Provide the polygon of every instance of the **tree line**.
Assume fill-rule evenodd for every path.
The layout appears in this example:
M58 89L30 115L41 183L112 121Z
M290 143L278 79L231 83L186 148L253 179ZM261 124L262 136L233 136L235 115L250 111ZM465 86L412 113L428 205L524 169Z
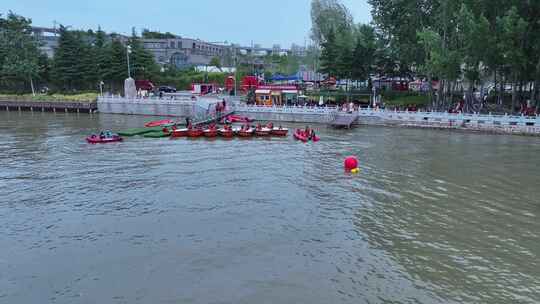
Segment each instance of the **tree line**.
M85 31L69 30L61 25L58 30L58 45L55 50L53 58L49 58L40 50L41 42L32 31L30 19L15 14L11 12L4 17L0 16L0 85L3 90L15 92L25 92L29 85L33 91L37 90L37 84L49 87L55 91L68 92L97 91L102 82L107 90L117 91L121 90L124 79L128 77L127 60L127 45L131 47L130 59L131 77L138 79L153 79L159 77L160 68L156 63L152 54L145 50L139 38L134 31L128 41L123 41L121 36L114 34L107 34L99 28L96 32L91 30Z
M514 111L527 102L538 107L540 80L540 7L539 1L501 0L368 0L372 7L373 24L355 24L347 8L338 0L312 0L312 38L321 48L320 69L324 72L341 78L365 80L371 75L412 77L421 77L428 81L439 80L439 88L429 92L433 108L445 109L464 97L464 110L475 111L488 109L501 109L505 106ZM485 100L479 100L477 92L489 92Z
M128 77L127 47L130 47L129 61L132 78L150 80L156 84L167 84L182 89L188 89L191 83L209 81L223 83L225 78L224 73L212 73L198 72L193 69L179 69L173 65L159 66L151 53L144 48L141 38L133 28L131 37L105 33L102 29L83 31L69 29L61 25L58 30L58 44L52 58L48 58L41 48L42 44L39 38L32 31L31 20L10 12L5 16L0 15L0 91L12 93L37 92L45 88L50 92L72 93L99 90L102 83L104 90L112 92L122 92L124 80ZM170 33L162 34L143 29L142 38L168 38L175 36Z

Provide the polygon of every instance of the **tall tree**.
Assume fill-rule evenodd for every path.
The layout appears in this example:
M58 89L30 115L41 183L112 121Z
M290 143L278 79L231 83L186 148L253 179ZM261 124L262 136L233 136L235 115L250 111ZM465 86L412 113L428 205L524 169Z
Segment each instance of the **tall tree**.
M311 37L317 44L321 44L328 39L327 35L336 35L335 31L338 29L351 29L353 22L352 16L347 8L338 0L312 0L311 7L312 31Z
M126 47L117 39L113 39L109 46L107 51L108 55L108 60L107 67L104 71L104 78L106 82L110 83L113 91L122 87L123 80L128 77L127 70L127 66Z
M328 74L330 76L337 76L338 70L336 59L338 56L338 47L336 41L335 35L333 30L326 35L324 42L322 42L321 47L322 48L320 62L320 68L321 72Z
M497 23L501 34L500 47L502 51L502 55L505 60L510 72L510 76L512 80L512 111L515 111L516 107L517 97L520 73L522 73L525 68L527 63L527 59L525 51L525 42L527 34L528 23L519 15L516 7L514 5L504 16L497 18Z
M21 81L29 83L33 93L35 92L33 80L39 75L39 60L40 53L37 41L32 33L31 26L31 20L15 14L10 11L5 19L0 16L0 76L5 81L9 79L16 82Z
M136 79L150 79L155 78L157 73L159 72L159 68L156 63L153 55L148 51L144 47L134 28L132 30L132 35L129 40L128 44L129 44L131 48L130 63L132 73L132 77Z
M375 57L377 46L375 30L371 25L360 24L356 32L356 43L352 53L351 72L352 79L357 80L361 80L363 81L368 79L373 70L373 66L375 62Z
M480 81L482 70L485 66L482 62L486 56L487 51L489 48L490 37L489 23L482 13L476 17L466 4L462 4L458 17L459 23L457 27L459 40L461 45L460 54L463 59L462 65L464 70L463 74L469 83L466 101L466 107L471 107L473 98L473 89L476 82ZM480 110L476 108L473 110Z
M85 56L84 44L81 36L79 32L70 31L65 27L61 25L59 31L60 35L57 48L54 55L53 72L53 76L58 86L63 89L69 91L81 89L84 82L84 64L87 56Z

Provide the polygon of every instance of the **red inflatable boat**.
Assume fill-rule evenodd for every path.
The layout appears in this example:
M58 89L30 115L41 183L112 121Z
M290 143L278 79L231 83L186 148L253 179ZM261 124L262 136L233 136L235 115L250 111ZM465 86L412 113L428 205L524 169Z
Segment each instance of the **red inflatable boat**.
M218 130L215 128L210 128L203 131L204 136L208 138L213 138L218 136Z
M311 141L316 142L320 141L320 137L316 136L316 135L311 138L309 138L308 134L307 136L304 130L298 129L297 129L294 134L294 138L303 142L307 142L311 140Z
M254 130L251 128L245 128L238 131L238 136L241 137L250 137L254 135Z
M271 135L278 136L287 136L288 132L288 129L286 128L280 128L274 127L271 131Z
M146 127L157 127L159 126L172 124L175 122L171 120L158 120L160 121L155 121L149 122L144 125Z
M174 129L171 134L171 137L177 138L180 137L184 137L188 136L188 133L189 129L185 128L181 129Z
M301 141L305 143L308 142L308 138L309 137L305 136L305 132L301 130L297 129L294 134L294 138Z
M203 136L204 133L202 129L199 129L195 128L193 129L189 129L187 133L187 136L193 138L199 137Z
M252 122L253 120L248 117L244 116L234 115L230 115L225 118L224 122L229 123L241 123Z
M221 136L225 138L232 138L234 136L234 132L231 128L226 126L226 127L223 128L218 130L220 135Z
M101 137L95 134L92 135L87 137L86 140L89 143L95 144L102 143L108 143L119 142L123 140L123 138L118 135L114 134L112 136L106 137Z

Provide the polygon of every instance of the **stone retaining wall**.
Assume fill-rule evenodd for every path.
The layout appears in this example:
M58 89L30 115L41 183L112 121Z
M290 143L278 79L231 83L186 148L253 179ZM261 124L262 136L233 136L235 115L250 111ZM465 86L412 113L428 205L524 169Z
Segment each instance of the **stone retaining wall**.
M353 124L361 125L396 126L400 127L446 129L472 131L489 133L531 135L540 136L540 117L533 117L502 115L456 114L437 112L404 112L380 111L369 109L363 109L354 113L360 118ZM336 108L308 108L286 107L270 107L248 106L242 105L237 108L236 114L249 116L255 120L306 123L331 123L338 112Z

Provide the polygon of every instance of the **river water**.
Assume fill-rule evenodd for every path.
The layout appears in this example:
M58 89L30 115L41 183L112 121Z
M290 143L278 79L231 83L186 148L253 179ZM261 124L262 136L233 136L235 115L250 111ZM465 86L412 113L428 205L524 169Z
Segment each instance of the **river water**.
M540 303L540 138L503 136L428 130L361 127L351 130L332 130L320 125L321 143L304 145L291 139L180 140L131 138L120 144L94 145L85 144L84 136L98 129L121 129L140 126L146 118L131 116L0 112L0 303L456 303ZM343 172L342 159L352 153L361 159L362 173L354 177Z

